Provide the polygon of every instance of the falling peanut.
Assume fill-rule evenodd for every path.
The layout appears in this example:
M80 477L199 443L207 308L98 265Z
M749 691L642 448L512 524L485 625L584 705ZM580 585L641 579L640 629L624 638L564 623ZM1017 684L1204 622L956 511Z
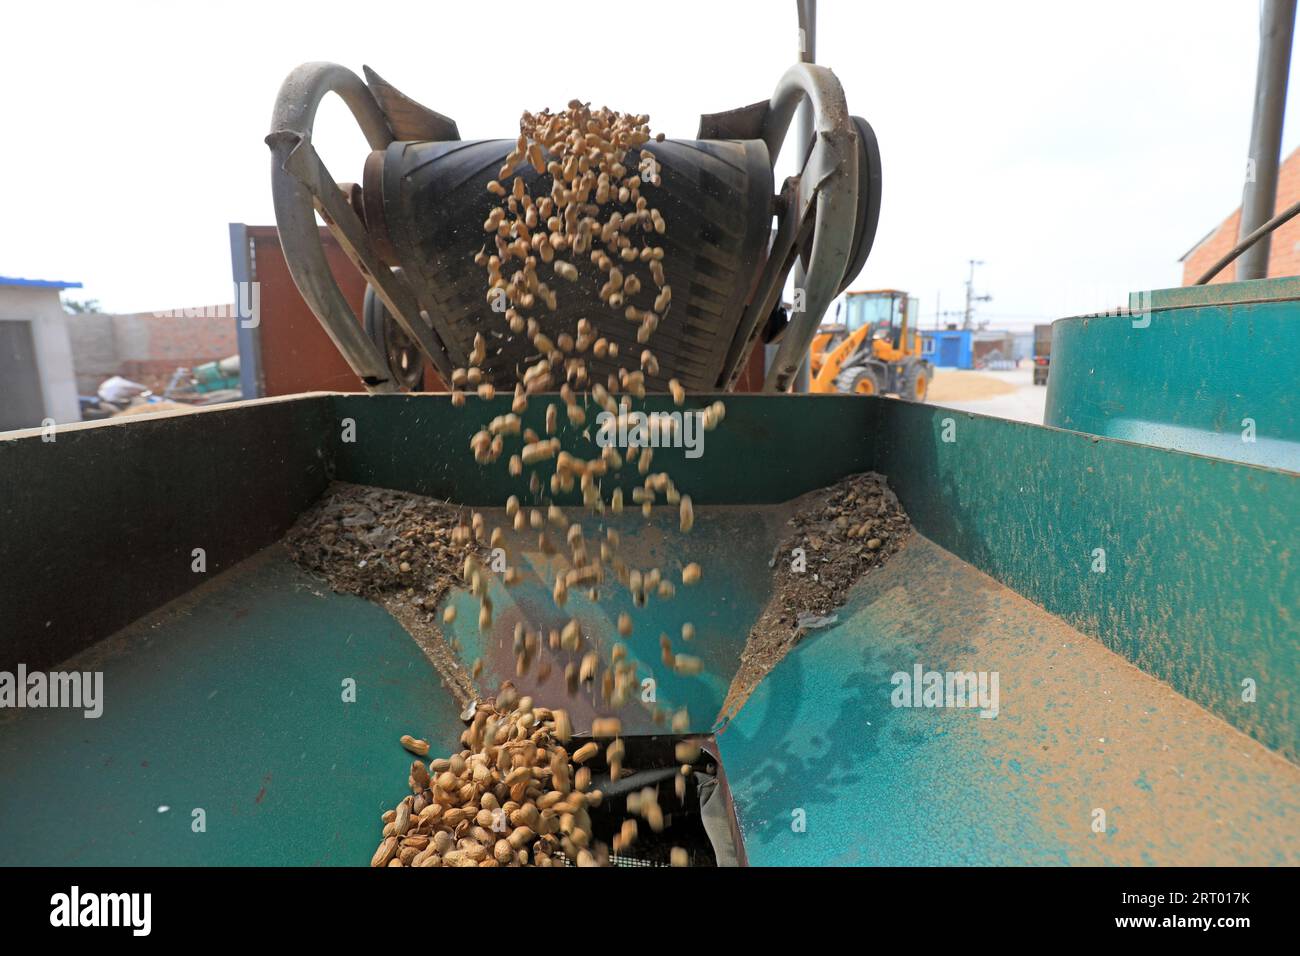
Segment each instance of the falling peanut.
M410 752L420 756L425 756L429 753L430 747L429 743L424 740L415 738L409 735L402 735L400 739L401 745Z

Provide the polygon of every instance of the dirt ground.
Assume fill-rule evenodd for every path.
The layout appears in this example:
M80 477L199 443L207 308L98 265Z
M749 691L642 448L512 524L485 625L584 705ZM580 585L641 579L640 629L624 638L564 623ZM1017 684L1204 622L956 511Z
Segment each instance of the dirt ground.
M793 513L787 523L789 529L774 556L772 594L751 631L719 716L730 717L736 712L760 682L809 631L833 623L835 610L844 604L849 588L873 569L886 563L912 533L910 522L884 477L873 472L851 476L832 486L811 492L793 502ZM802 549L807 566L795 567L795 549Z
M929 403L949 408L1035 424L1042 424L1044 419L1047 388L1032 384L1032 367L1027 366L1009 371L982 371L939 369L931 386Z
M1016 387L989 374L975 371L954 369L936 369L934 378L930 386L929 397L931 401L965 401L980 400L1014 392Z

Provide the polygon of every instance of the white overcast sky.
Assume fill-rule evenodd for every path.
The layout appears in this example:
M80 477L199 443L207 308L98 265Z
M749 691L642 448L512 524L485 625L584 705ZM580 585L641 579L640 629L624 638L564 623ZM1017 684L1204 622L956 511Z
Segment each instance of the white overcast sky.
M669 137L693 137L699 115L765 99L797 52L793 0L661 0L613 5L522 2L358 2L7 3L0 46L0 183L0 274L77 280L110 311L144 311L231 300L228 222L271 223L268 150L263 143L278 83L300 61L331 60L358 70L366 63L413 98L456 119L465 139L515 135L520 110L559 106L573 96L650 116ZM976 290L995 296L980 314L1004 326L1115 306L1129 290L1178 285L1178 258L1240 202L1258 46L1258 0L1094 0L1090 3L821 0L817 59L837 72L852 110L874 124L884 156L884 203L875 249L855 286L904 288L918 296L928 326L936 307L959 309L968 258L982 259ZM337 179L358 180L366 147L340 103L323 108L315 141ZM1282 153L1295 149L1300 133L1291 109Z

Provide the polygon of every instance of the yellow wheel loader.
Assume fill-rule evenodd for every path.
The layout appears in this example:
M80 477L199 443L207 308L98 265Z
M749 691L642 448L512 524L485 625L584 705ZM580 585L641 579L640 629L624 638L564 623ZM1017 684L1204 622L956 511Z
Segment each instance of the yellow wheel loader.
M812 343L810 357L811 393L891 394L910 401L925 402L934 372L934 365L922 355L922 339L913 316L917 301L900 290L879 290L848 292L837 310L835 322L821 325Z

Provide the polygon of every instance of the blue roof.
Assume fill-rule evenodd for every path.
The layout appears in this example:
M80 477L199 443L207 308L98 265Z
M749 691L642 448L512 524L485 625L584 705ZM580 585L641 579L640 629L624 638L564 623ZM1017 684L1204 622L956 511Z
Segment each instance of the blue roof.
M11 277L0 275L0 286L11 286L33 288L60 289L75 288L81 288L83 283L57 280L49 280L29 279L17 277Z

